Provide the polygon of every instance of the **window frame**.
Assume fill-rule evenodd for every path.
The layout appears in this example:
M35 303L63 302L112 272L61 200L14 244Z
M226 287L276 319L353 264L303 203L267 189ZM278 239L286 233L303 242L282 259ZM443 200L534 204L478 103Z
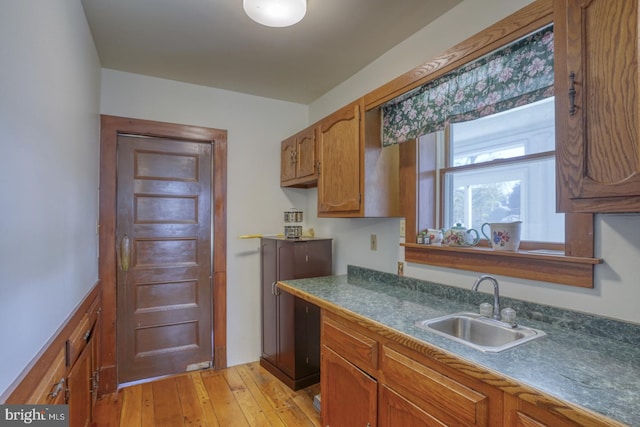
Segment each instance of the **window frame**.
M593 288L593 267L602 261L593 257L593 214L565 213L565 243L522 241L518 252L496 251L490 248L485 238L475 247L457 247L442 245L427 245L414 243L419 230L432 227L436 222L436 178L437 173L434 152L435 144L424 143L420 145L416 139L400 144L401 179L403 191L402 196L406 225L405 243L400 244L405 248L405 262L488 273L586 288Z

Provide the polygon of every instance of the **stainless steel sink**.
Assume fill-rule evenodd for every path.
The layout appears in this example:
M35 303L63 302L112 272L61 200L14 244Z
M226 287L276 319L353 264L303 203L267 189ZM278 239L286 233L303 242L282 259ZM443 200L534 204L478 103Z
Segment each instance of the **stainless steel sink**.
M500 352L546 335L543 331L521 326L512 326L506 323L485 317L475 313L458 313L431 319L416 322L416 326L485 352Z

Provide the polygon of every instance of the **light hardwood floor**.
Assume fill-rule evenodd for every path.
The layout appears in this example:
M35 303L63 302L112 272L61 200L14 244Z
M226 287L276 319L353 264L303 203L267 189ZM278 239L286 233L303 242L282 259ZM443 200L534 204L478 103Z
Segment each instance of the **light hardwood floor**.
M103 397L97 402L94 417L95 427L127 427L150 426L159 427L204 426L208 427L275 426L320 426L320 417L313 405L313 396L319 392L319 384L294 392L255 362L218 371L208 370L186 373L147 383L125 387L115 394Z

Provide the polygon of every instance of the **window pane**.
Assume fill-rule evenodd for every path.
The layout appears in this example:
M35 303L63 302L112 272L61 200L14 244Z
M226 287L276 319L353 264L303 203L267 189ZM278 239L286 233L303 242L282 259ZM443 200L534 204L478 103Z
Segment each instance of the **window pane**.
M522 240L564 242L564 214L555 213L555 158L520 161L514 164L498 166L488 163L483 167L482 163L497 159L506 159L555 150L555 126L553 97L542 101L472 121L451 125L449 145L451 171L445 174L444 191L444 226L448 228L458 222L479 231L484 222L499 222L522 221ZM481 166L465 171L456 171L454 167L471 164Z
M555 162L552 158L505 166L489 167L445 174L445 222L446 228L458 222L480 231L481 225L486 222L501 222L522 221L522 240L564 242L564 215L555 213Z
M547 99L510 110L471 121L452 124L450 128L451 136L451 166L457 166L480 163L497 159L502 159L555 150L554 98Z

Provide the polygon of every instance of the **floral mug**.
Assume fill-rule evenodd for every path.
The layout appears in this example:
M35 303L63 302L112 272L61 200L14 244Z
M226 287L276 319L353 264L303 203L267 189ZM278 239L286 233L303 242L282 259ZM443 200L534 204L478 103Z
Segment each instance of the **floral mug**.
M427 228L426 233L429 238L430 243L436 245L441 244L443 243L444 235L444 230L440 229L428 229Z
M504 223L483 223L480 229L483 235L490 243L494 250L507 251L517 251L520 245L521 227L522 222L517 220L516 222ZM485 231L485 227L489 227L489 235Z

